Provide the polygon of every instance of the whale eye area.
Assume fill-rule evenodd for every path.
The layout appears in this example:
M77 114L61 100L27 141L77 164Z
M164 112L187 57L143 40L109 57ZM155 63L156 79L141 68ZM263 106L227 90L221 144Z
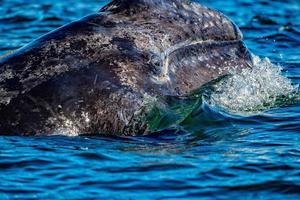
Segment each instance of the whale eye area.
M155 75L157 75L161 73L162 63L161 57L157 54L151 52L148 56L148 60L149 58L148 63L150 64L150 68L151 72Z

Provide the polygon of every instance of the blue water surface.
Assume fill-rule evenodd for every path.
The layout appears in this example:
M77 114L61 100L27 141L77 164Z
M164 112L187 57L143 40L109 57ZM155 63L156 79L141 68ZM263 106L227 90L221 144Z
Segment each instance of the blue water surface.
M284 106L280 106L251 116L240 116L225 114L209 107L203 108L201 116L197 118L190 124L192 132L180 130L168 130L156 135L145 137L112 138L95 136L66 137L62 136L44 137L0 137L0 199L103 199L197 199L201 198L206 199L300 199L300 104L295 103ZM261 57L267 57L274 63L281 64L285 75L295 84L300 83L300 0L204 0L200 3L221 11L231 18L240 28L244 35L245 42L252 52ZM98 10L109 1L98 0L0 0L0 56L24 45L36 38L60 26Z

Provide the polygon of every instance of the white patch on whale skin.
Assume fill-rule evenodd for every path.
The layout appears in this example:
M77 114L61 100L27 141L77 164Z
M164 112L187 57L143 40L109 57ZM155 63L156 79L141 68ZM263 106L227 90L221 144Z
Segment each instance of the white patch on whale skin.
M210 26L209 25L208 23L204 23L203 28L206 29Z
M59 126L52 131L51 130L51 135L55 135L72 136L79 136L80 134L80 132L78 128L75 123L71 120L67 118L63 117L59 117L62 118L62 124L61 122ZM55 124L55 123L57 119L52 117L48 119L48 122L51 124Z
M198 56L198 60L201 62L202 62L207 59L206 58L205 56L200 56L202 55Z
M56 128L50 132L51 135L55 135L72 136L78 136L83 133L81 132L84 128L82 127L90 127L91 120L90 116L91 115L87 112L82 111L79 119L76 119L76 117L72 117L77 120L75 120L75 121L65 116L65 115L61 113L59 114L54 114L53 112L53 116L48 118L47 123L50 124L55 124ZM59 105L59 108L62 109L62 107L63 106Z
M204 12L203 15L207 18L211 17L210 16L208 12Z
M6 88L0 87L0 105L2 104L7 105L9 104L12 98L18 96L20 92L16 90L15 91L11 91ZM7 69L1 73L0 82L5 82L3 81L8 80L14 77L14 74L12 70L11 69ZM5 69L5 66L2 67Z
M130 116L126 114L126 110L122 109L121 109L117 111L117 115L119 119L123 121L125 125L128 125L130 121Z
M86 112L82 112L81 115L84 120L85 123L88 124L91 122L89 115L90 114Z

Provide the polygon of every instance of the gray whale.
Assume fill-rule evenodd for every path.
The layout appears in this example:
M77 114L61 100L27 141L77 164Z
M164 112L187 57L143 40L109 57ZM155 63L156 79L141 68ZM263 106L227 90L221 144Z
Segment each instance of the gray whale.
M181 97L189 94L206 83L232 71L246 68L252 65L250 53L243 43L241 33L235 24L221 13L192 2L182 0L114 0L98 12L66 25L43 36L0 60L0 135L46 135L64 132L71 135L88 134L127 135L147 134L152 131L147 123L141 119L149 112L151 103L159 96L170 96Z

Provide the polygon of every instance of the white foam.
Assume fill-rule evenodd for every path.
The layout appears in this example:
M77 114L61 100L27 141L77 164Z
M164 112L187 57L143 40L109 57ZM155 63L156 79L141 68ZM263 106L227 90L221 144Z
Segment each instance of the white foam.
M293 85L290 80L282 75L282 68L278 65L272 64L268 58L262 59L257 56L253 56L254 65L252 69L245 69L238 73L235 73L227 79L223 80L214 86L215 90L209 100L210 104L221 108L233 113L247 115L257 113L274 107L278 103L278 99L284 97L289 99L298 94L298 85Z

